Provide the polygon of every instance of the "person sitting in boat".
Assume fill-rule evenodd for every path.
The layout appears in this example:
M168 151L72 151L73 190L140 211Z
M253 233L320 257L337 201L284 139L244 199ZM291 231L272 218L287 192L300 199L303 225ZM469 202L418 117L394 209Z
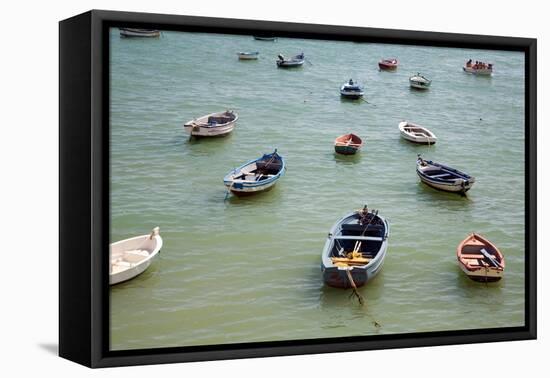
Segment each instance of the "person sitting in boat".
M493 64L491 63L489 63L488 66L489 69L492 69L493 68Z
M472 63L472 59L469 59L466 64L467 67L471 67Z
M352 79L349 79L348 85L349 84L350 86L354 85L354 83Z
M367 205L363 205L365 206L361 209L357 211L357 212L359 216L359 224L363 224L367 223L367 219L369 212Z
M278 57L280 61L284 61L284 56L282 54L278 54Z

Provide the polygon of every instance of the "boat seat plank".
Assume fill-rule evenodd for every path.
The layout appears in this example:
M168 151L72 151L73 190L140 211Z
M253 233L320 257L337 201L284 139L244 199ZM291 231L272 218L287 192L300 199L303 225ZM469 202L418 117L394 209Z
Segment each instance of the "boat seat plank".
M130 250L125 252L123 257L124 261L131 263L136 263L141 261L147 258L149 255L148 251L139 249L135 249L137 250Z
M347 235L345 236L341 235L339 236L335 236L334 239L337 240L359 240L382 241L385 239L381 237L363 236L359 236Z
M429 177L434 178L442 178L446 176L453 177L455 177L452 174L448 173L442 173L444 174L433 175L429 175Z
M463 254L460 256L464 259L483 259L486 257L481 254ZM496 257L495 255L491 255L492 258L496 259Z

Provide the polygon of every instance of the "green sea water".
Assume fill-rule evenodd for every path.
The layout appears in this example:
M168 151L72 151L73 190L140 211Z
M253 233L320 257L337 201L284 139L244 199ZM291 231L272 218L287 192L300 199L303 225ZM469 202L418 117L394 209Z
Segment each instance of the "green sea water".
M255 41L251 36L166 32L158 39L121 39L116 28L110 34L111 242L146 233L158 225L165 245L150 269L131 281L110 288L111 348L115 350L369 335L518 326L524 325L524 192L524 55L515 52L279 38L276 42ZM320 272L321 252L329 229L340 217L366 204L377 209L391 224L388 253L381 273L359 291L367 299L364 307L349 297L350 291L324 287ZM222 178L228 171L275 148L285 157L289 169L272 191L248 198L227 197ZM471 282L459 269L455 256L457 244L472 231L480 232L500 247L506 258L505 278L497 284ZM451 165L477 178L467 197L437 191L421 184L415 172L416 155ZM240 117L234 132L226 138L189 140L181 125L203 114L234 108ZM404 119L426 126L439 137L436 146L417 146L401 139L396 125ZM352 131L364 139L364 149L353 158L334 155L333 138ZM351 77L365 84L365 102L340 100L339 86ZM463 73L461 67L468 58L495 63L494 77L478 77ZM276 54L292 55L303 51L310 62L295 70L276 69ZM407 77L419 72L434 80L429 91L410 90ZM381 57L395 57L401 62L397 72L380 72L376 64ZM260 51L259 61L237 61L237 51Z

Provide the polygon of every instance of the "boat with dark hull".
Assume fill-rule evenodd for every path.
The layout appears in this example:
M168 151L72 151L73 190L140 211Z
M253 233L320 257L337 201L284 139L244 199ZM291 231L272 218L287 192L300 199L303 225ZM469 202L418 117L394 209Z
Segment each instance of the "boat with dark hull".
M428 160L425 160L418 154L416 171L422 182L436 189L455 193L464 194L472 187L475 182L475 178L454 168Z
M354 134L350 133L351 134L346 134L336 138L334 144L335 152L340 154L347 155L352 155L359 151L363 145L362 139L358 136Z
M254 39L260 41L270 41L272 42L277 40L277 37L273 36L267 36L269 35L264 36L258 35L257 36L253 36Z
M321 265L323 280L328 286L340 288L350 288L362 286L375 277L382 267L387 252L389 231L389 224L386 219L379 215L377 211L370 211L366 206L362 209L348 214L336 222L329 232L322 254L322 261Z
M120 34L121 37L126 38L156 38L160 37L161 33L159 30L151 29L128 28L119 28Z
M359 99L363 97L364 95L364 91L363 86L355 82L351 79L350 80L342 85L340 89L340 93L343 98L352 99Z

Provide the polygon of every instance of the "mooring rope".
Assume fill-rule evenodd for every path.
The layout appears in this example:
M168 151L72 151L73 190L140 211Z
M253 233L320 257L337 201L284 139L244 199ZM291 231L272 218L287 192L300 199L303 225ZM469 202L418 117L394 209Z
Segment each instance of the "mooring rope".
M352 295L355 295L357 298L361 306L362 305L363 307L365 299L358 293L357 287L352 277L350 270L346 270L347 276L353 289L353 291Z

